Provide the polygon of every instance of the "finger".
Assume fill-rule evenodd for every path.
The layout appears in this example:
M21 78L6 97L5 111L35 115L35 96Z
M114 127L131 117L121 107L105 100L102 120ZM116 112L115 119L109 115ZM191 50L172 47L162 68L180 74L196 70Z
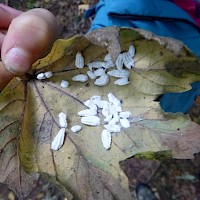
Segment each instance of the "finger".
M3 4L0 4L0 29L7 29L9 26L12 20L16 17L22 13L22 12L12 8Z
M42 57L52 45L56 38L58 34L58 29L57 24L55 18L52 13L44 9L38 9L34 9L26 12L13 19L3 42L2 47L1 57L8 71L15 74L22 74L26 72L30 67L37 59Z
M7 71L4 66L2 62L0 62L0 91L3 90L3 89L10 81L14 76L14 75Z

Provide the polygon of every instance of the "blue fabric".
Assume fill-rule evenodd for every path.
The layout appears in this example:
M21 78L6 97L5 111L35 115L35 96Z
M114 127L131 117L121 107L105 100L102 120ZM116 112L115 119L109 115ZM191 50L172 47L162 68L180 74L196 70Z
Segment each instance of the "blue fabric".
M188 113L189 108L192 106L193 102L196 97L196 96L200 95L200 82L196 82L192 84L192 89L188 91L181 93L168 93L163 95L160 99L160 104L162 109L168 112L172 112L174 113L179 112Z
M183 41L186 46L198 57L200 57L200 30L191 17L183 10L177 6L170 0L101 0L96 6L88 10L85 14L86 17L89 17L95 13L95 17L92 24L90 31L98 28L110 26L128 27L139 28L151 31L160 36L172 37L179 40ZM160 104L163 109L168 112L182 112L186 113L189 109L193 102L196 96L200 95L200 82L192 83L192 88L190 91L182 93L169 93L162 96L160 100ZM147 17L147 20L138 18L123 18L128 15L129 17L134 16L143 16ZM148 17L154 17L154 20L148 20ZM159 20L156 18L164 18L165 20ZM172 18L178 20L170 20ZM165 19L171 18L168 20Z

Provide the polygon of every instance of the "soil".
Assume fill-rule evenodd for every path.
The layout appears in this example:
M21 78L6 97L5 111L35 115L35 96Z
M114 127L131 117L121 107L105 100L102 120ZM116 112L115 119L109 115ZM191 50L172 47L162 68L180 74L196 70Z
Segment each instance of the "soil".
M194 160L179 160L173 159L161 161L130 158L120 163L122 168L128 177L130 189L133 196L135 197L135 189L137 184L142 182L148 184L152 189L159 200L200 200L200 154L196 154ZM90 20L84 18L82 13L78 10L78 6L83 5L87 3L89 6L93 6L98 0L88 0L83 1L79 0L29 0L21 0L17 1L13 0L0 0L0 2L24 11L37 7L45 8L51 11L56 17L61 28L60 33L60 38L68 38L76 34L85 34L88 30L91 24ZM44 199L57 199L64 200L65 198L55 187L42 178L40 178L33 187L33 191L27 199L39 200ZM4 185L0 185L0 200L4 200L8 199L12 200L17 199L14 194Z

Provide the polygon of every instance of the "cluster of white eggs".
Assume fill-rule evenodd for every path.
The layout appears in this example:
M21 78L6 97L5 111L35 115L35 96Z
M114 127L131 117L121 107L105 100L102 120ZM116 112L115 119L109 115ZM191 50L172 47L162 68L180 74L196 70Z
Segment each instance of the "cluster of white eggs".
M129 128L132 115L130 111L123 111L121 101L115 97L112 93L108 93L108 101L102 99L101 96L93 96L88 100L83 103L88 108L78 112L81 123L90 126L96 126L103 125L104 127L101 136L102 143L105 149L110 149L112 141L112 133L116 133L120 132L122 128ZM94 85L99 86L105 86L110 80L110 76L117 79L113 83L119 86L129 84L130 80L129 79L130 74L129 70L134 66L134 61L135 49L133 45L130 45L128 51L120 54L119 55L115 63L114 63L110 54L108 54L105 56L103 61L96 61L88 63L85 65L83 56L82 56L81 52L77 52L75 60L75 65L77 69L81 69L87 66L88 68L87 74L79 74L72 77L72 81L84 82L88 81L89 78L94 80ZM65 135L68 124L67 121L67 117L65 113L61 112L58 117L59 117L60 129L58 133L53 140L51 144L51 149L56 150L60 149L64 142ZM50 71L46 72L37 74L37 79L41 80L49 78L54 74ZM82 125L75 125L70 128L72 132L76 133L82 130ZM71 84L66 80L62 80L60 84L62 88L67 88ZM99 116L101 114L104 118L102 122Z

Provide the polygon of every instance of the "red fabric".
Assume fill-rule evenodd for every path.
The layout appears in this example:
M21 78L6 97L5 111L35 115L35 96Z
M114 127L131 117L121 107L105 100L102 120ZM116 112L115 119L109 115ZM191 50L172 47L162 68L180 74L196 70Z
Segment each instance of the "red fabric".
M199 8L198 10L196 6L198 5L196 4L198 3L196 3L192 0L173 0L176 5L180 7L190 15L194 20L199 27L200 27L200 20L199 13L196 12L200 12Z

